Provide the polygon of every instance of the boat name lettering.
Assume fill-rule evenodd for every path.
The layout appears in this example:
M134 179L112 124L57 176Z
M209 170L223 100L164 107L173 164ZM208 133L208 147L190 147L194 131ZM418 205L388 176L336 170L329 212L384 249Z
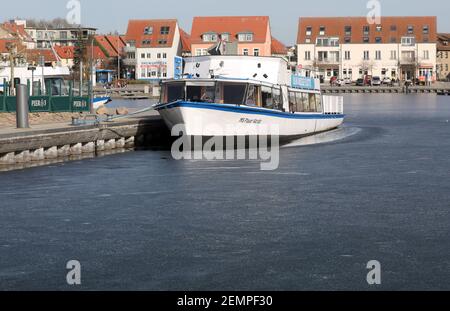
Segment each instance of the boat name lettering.
M248 124L261 124L262 122L262 120L256 119L252 119L242 118L238 121L241 123Z

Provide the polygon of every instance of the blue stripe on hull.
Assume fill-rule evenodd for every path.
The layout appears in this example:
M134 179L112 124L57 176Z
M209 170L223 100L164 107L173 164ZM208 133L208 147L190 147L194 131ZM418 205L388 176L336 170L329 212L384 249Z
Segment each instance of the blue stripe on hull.
M180 107L184 107L198 109L204 109L244 114L261 115L273 117L292 119L342 119L346 116L342 114L331 115L321 114L295 114L265 109L248 107L246 106L240 106L221 104L217 104L190 102L178 102L154 107L157 111L167 109L171 109Z

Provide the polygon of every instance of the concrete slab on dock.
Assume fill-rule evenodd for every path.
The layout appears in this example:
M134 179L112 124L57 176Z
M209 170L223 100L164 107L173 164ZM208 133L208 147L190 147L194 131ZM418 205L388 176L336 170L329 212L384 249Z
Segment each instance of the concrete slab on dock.
M56 154L61 153L68 148L74 151L80 150L84 152L90 151L95 152L95 148L90 148L93 146L102 146L101 142L112 142L114 139L114 146L124 146L128 142L143 142L150 144L158 144L167 140L167 136L169 132L163 121L157 112L152 110L143 114L118 119L108 122L102 122L98 124L75 126L65 123L56 123L37 125L27 129L17 129L10 127L0 127L0 160L1 164L7 164L12 161L20 160L24 152L33 153L37 151L41 151L50 156L53 155L56 147Z

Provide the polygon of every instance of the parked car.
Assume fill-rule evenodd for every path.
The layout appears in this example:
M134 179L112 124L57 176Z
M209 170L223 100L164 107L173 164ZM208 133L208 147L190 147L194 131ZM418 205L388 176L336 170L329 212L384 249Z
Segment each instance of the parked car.
M365 79L360 78L356 80L356 86L364 86L365 85L364 80Z
M352 82L351 78L347 78L349 77L343 79L345 85L351 85L352 83Z
M392 85L392 80L390 78L386 77L385 77L382 82L383 85L390 85L388 86Z
M372 86L381 86L382 82L381 78L377 76L376 76L372 78L371 83Z

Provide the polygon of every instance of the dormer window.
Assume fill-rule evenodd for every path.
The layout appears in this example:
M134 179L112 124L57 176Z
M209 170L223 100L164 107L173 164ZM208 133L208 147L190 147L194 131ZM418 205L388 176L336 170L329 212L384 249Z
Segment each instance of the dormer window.
M222 33L221 36L221 40L227 42L231 41L230 40L230 34L228 33Z
M147 26L144 30L144 35L152 35L153 33L153 27L149 26L148 28Z
M238 36L238 40L241 42L252 42L253 40L253 33L239 33Z
M162 35L168 35L170 31L170 27L168 26L163 26L162 28L161 26L160 33Z
M161 40L158 40L158 44L161 45L166 45L167 44L167 40L163 39L159 39Z
M319 34L320 36L324 36L326 31L326 27L324 26L320 26L319 30Z
M217 42L218 37L216 33L215 33L209 32L211 33L207 33L203 34L202 39L203 37L203 42Z
M142 45L150 45L151 44L151 40L145 39L147 40L143 40L142 43Z

